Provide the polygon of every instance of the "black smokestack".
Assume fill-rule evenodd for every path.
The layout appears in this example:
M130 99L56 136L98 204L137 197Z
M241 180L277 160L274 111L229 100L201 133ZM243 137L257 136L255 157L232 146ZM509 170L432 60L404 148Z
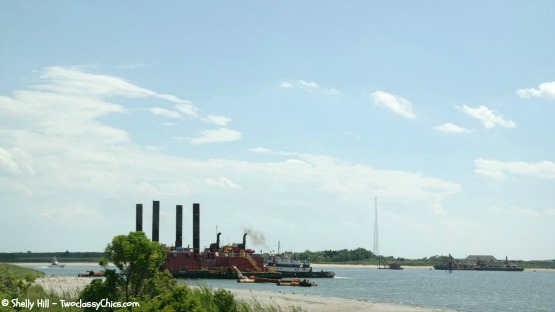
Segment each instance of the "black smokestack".
M243 237L243 249L246 249L246 239L247 233L245 233Z
M136 204L136 231L143 231L142 226L143 217L142 208L142 204Z
M175 247L182 247L182 230L183 210L183 206L181 205L177 205L176 208L176 238Z
M217 236L216 249L219 250L220 248L220 238L221 232L219 232L218 234L217 232Z
M153 201L153 214L152 233L152 241L157 242L159 242L159 219L160 205L159 201Z
M200 211L200 206L198 203L194 203L193 206L193 252L197 254L199 253L200 237L200 233L199 235L200 229L200 214L199 209Z

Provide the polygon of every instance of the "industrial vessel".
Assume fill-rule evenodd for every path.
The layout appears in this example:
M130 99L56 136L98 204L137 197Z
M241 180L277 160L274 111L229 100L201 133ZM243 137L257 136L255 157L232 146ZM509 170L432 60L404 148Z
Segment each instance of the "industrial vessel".
M434 265L434 269L439 270L453 271L454 270L462 270L485 271L518 271L516 272L524 271L524 268L517 267L516 265L509 262L507 256L504 262L498 261L494 258L490 256L493 260L484 260L479 258L474 262L462 262L455 259L449 254L445 262L439 263Z
M176 238L175 245L167 248L166 258L163 268L168 270L174 277L179 278L237 279L237 274L234 267L249 276L264 278L281 278L282 274L265 266L264 260L260 255L255 254L254 250L246 248L246 240L247 234L243 234L243 242L225 246L220 246L220 237L221 233L218 233L215 243L210 244L210 248L200 251L200 205L196 203L193 206L193 247L183 247L182 242L182 233L183 205L176 205ZM158 241L159 232L159 201L153 201L153 241ZM142 204L137 204L137 220L136 231L142 231Z

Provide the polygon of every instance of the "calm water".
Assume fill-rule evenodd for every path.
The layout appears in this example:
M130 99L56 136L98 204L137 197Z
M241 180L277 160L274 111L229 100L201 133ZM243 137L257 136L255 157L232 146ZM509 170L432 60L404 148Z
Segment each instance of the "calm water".
M279 287L272 284L240 284L233 280L201 280L203 284L215 287L291 292L302 294L400 304L448 310L467 311L555 311L555 272L536 271L510 272L486 272L456 271L451 274L441 271L421 269L407 269L400 271L365 268L321 268L335 271L336 279L315 279L319 286L310 288L296 287ZM98 265L82 266L67 266L62 269L27 265L51 275L77 276L80 271L101 269ZM186 280L187 284L196 285L200 281Z

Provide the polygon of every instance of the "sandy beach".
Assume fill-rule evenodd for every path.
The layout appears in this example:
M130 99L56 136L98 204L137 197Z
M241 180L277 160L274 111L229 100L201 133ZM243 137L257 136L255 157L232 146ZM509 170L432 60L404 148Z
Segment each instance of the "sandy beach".
M258 291L238 289L227 289L239 300L243 300L249 302L255 301L265 306L267 305L278 306L285 309L292 306L299 307L308 312L333 312L338 311L353 312L358 311L385 312L420 312L441 311L436 310L407 306L379 303L368 301L362 301L297 294L293 292L282 292ZM80 291L94 279L88 278L47 276L36 280L34 284L42 286L47 292L71 297L72 298L77 298Z
M251 301L255 300L264 305L270 305L278 306L285 308L292 306L300 307L307 312L334 312L338 311L347 312L357 312L361 311L380 312L418 312L441 311L437 310L408 306L379 303L368 301L363 301L335 298L306 295L282 292L255 291L249 290L228 289L239 300Z

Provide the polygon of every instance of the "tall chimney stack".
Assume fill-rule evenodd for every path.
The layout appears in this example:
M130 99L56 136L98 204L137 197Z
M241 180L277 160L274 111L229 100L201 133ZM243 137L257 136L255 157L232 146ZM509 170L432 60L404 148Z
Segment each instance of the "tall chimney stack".
M143 231L142 226L143 217L142 208L142 204L136 204L136 231Z
M194 203L193 206L193 251L196 255L200 252L199 248L200 242L200 233L199 235L200 229L200 212L199 210L200 206L198 203Z
M157 242L159 242L159 219L160 205L159 201L153 201L153 217L152 222L153 220L152 227L152 241Z
M176 238L175 247L182 247L182 231L183 211L183 206L181 205L177 205L176 208Z

